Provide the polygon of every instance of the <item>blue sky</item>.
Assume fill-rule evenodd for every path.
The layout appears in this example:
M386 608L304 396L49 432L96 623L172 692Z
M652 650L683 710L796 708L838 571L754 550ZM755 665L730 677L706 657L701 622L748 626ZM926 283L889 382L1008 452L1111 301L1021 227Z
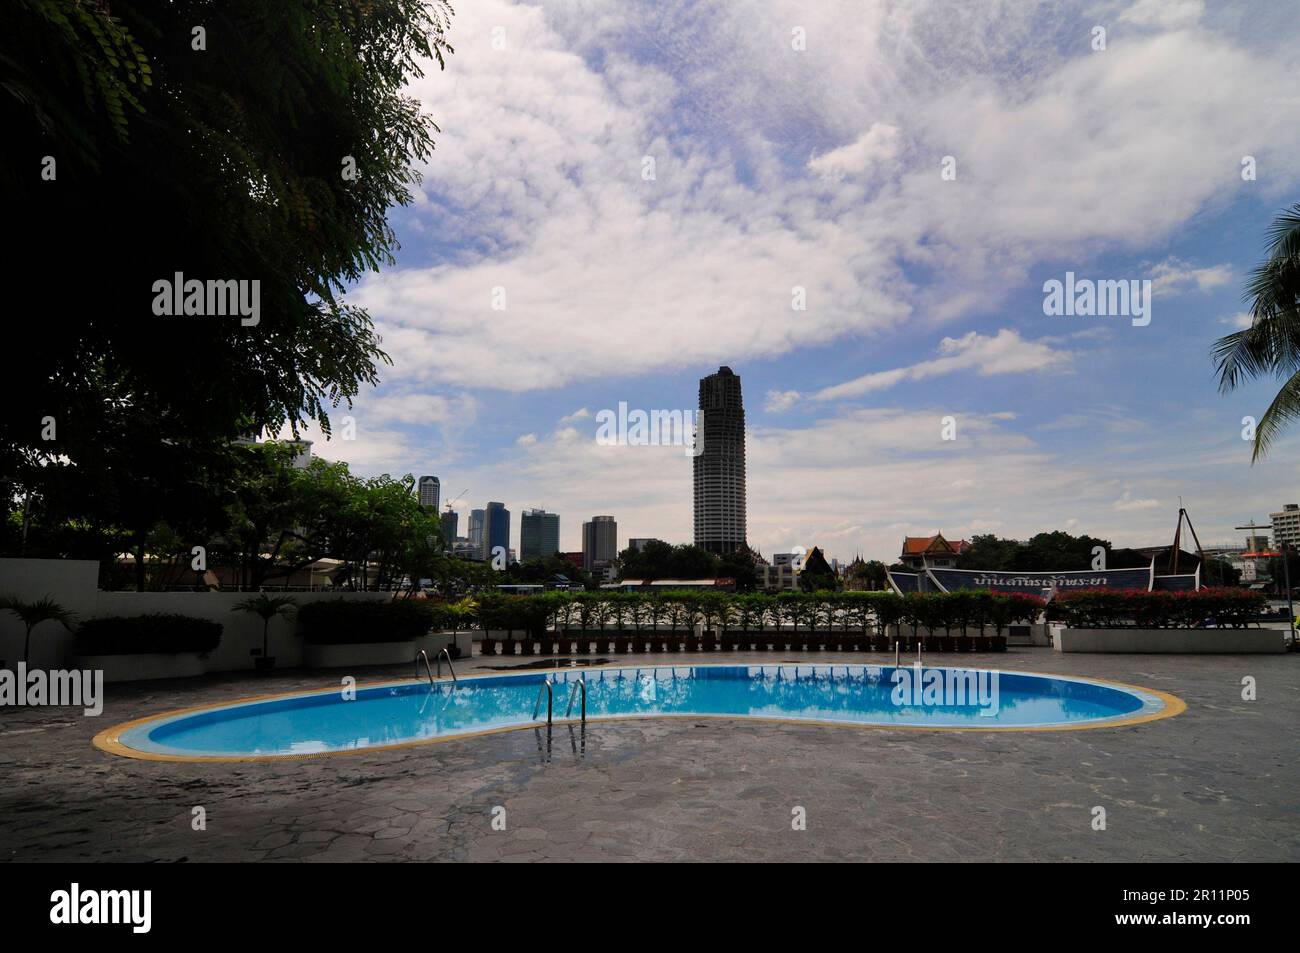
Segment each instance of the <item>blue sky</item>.
M1059 527L1141 545L1169 539L1181 495L1206 544L1238 537L1232 526L1300 499L1299 435L1291 434L1252 468L1241 417L1261 414L1278 385L1268 381L1219 396L1208 350L1243 314L1242 286L1274 214L1300 196L1300 99L1288 91L1298 63L1293 5L1251 3L1249 14L1196 0L1043 4L819 3L738 0L715 9L687 3L588 0L530 5L488 0L457 8L449 64L411 87L443 130L414 204L392 215L402 247L396 268L363 280L350 297L369 309L395 362L379 388L356 401L356 440L321 442L316 451L365 473L436 473L463 511L495 498L517 513L535 505L561 513L561 546L577 550L581 522L597 513L617 516L621 535L690 541L691 464L680 448L597 445L595 414L605 408L692 409L699 377L726 363L742 376L748 417L750 539L764 553L820 544L833 556L894 556L905 533L1026 535ZM1071 271L1084 278L1153 281L1152 323L1135 328L1126 317L1047 317L1043 282ZM941 418L956 418L957 440L941 441ZM791 309L793 288L806 289L807 310ZM1254 157L1257 178L1242 180L1244 156ZM955 159L955 179L940 175L945 155ZM1096 26L1106 28L1106 49L1093 49Z

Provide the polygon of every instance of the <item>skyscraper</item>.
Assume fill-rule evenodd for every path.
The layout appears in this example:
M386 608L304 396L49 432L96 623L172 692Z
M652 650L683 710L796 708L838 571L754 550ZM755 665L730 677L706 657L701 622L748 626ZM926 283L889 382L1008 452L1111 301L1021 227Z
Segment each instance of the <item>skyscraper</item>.
M509 551L510 525L510 513L501 502L489 501L483 513L482 540L483 560L492 561L495 549L499 547L504 554Z
M697 454L694 459L694 543L713 553L731 553L746 542L746 490L744 414L740 378L728 367L722 365L717 373L701 378L699 386L699 420L697 424Z
M533 509L522 512L521 521L520 560L550 557L559 551L559 514L547 513L544 509Z
M617 523L613 516L594 516L590 522L584 522L582 535L583 543L583 568L588 571L605 568L617 558Z
M450 509L441 514L441 522L443 537L448 547L450 547L457 537L458 525L458 513L454 510Z
M483 530L485 519L485 511L482 509L474 509L470 512L467 529L467 537L469 542L482 549L483 543Z
M418 483L418 501L420 506L432 509L436 512L440 501L440 481L436 476L426 475L420 477Z

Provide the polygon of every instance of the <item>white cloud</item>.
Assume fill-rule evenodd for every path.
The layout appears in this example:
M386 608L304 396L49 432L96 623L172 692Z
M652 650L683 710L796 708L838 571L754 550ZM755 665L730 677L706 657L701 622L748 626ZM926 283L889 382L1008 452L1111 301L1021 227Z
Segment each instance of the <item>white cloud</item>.
M576 421L590 418L592 414L585 406L561 418L560 423L565 424L576 422Z
M1253 323L1253 315L1248 312L1241 312L1235 314L1223 317L1219 319L1219 323L1226 325L1235 330L1243 330L1251 327Z
M940 357L906 367L871 373L843 383L824 388L812 395L812 399L821 401L843 399L890 388L905 380L916 381L969 369L985 376L1061 369L1071 362L1068 354L1036 341L1026 341L1013 329L1001 329L991 337L972 331L959 338L944 337L939 347Z
M1149 274L1152 281L1152 289L1154 293L1174 295L1192 292L1204 292L1229 284L1234 276L1231 267L1226 264L1199 268L1177 258L1169 258L1152 268Z
M1174 29L1191 26L1198 22L1204 13L1204 0L1138 0L1133 5L1121 13L1119 17L1120 22L1143 26L1153 26L1168 29Z
M457 12L452 63L413 87L443 129L415 211L403 215L412 228L461 238L455 257L419 263L404 252L401 269L367 279L352 297L370 308L396 358L395 379L521 391L562 385L603 368L620 375L780 355L854 334L889 332L907 321L935 325L995 307L1043 259L1077 258L1079 272L1100 249L1128 250L1166 238L1202 211L1235 195L1237 161L1247 153L1278 171L1258 188L1283 191L1300 179L1300 168L1286 160L1300 148L1300 126L1257 94L1296 65L1292 49L1254 50L1192 23L1186 4L1173 19L1134 6L1129 17L1146 25L1099 55L1066 29L1067 16L995 4L954 11L946 4L754 2L691 16L692 32L671 42L654 40L654 22L674 22L674 3L647 11L604 1L545 8L486 0ZM782 50L792 22L807 26L809 51ZM958 160L958 180L942 182L937 160L948 153ZM807 289L808 310L790 310L793 287ZM1193 280L1202 289L1220 279L1214 269L1200 269ZM618 361L608 361L611 322L618 321ZM505 29L506 50L491 50L490 29ZM491 310L493 288L506 291L507 310ZM655 179L640 176L646 155L655 157Z
M788 410L800 400L801 396L800 392L796 390L769 390L766 395L764 407L766 411L777 413Z
M538 439L537 435L534 433L528 433L518 437L516 440L516 444L520 446L530 446L537 443Z
M897 127L882 123L875 123L855 141L808 160L808 169L821 176L836 177L861 173L870 170L875 164L895 158L900 146L900 135Z
M1139 499L1133 498L1130 491L1125 490L1122 497L1111 505L1117 511L1127 511L1151 509L1156 509L1160 507L1160 500L1151 498Z

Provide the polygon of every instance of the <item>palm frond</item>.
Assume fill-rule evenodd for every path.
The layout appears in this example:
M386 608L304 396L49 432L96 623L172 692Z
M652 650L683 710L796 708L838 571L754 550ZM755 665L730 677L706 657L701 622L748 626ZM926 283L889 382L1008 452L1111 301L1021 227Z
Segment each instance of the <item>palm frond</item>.
M1296 372L1282 387L1256 426L1254 449L1252 456L1252 463L1257 462L1266 454L1275 437L1280 433L1289 422L1300 419L1300 372Z

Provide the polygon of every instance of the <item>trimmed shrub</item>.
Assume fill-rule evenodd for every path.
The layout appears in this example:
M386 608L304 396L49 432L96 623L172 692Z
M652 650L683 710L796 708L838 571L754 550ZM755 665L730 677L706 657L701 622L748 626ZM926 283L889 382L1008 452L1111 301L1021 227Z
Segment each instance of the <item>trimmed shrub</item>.
M216 648L222 636L223 625L219 622L178 614L150 614L130 617L113 616L91 619L82 624L75 633L76 653L84 656L140 654L176 654L193 652L206 655Z
M384 602L336 599L305 604L298 611L299 633L308 643L320 645L357 644L409 641L424 635L439 621L439 607L426 601L404 600Z

